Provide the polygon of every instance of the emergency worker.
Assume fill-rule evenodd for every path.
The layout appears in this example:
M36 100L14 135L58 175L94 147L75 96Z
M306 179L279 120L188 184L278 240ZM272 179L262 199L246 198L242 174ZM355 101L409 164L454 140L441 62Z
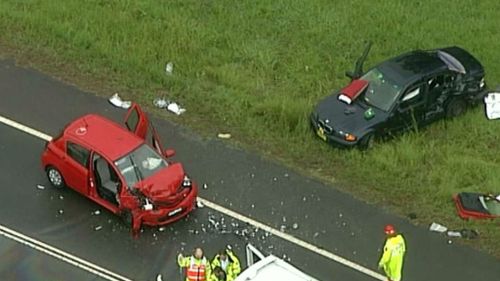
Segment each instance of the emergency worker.
M386 239L382 255L379 261L378 265L380 269L383 269L388 281L401 281L402 275L403 260L405 255L406 249L405 241L402 235L397 233L393 225L385 225L384 231L386 235Z
M212 268L219 267L225 272L226 276L226 281L232 281L240 274L241 270L240 262L236 255L233 252L229 245L228 248L220 251L213 259L211 263Z
M204 255L202 248L195 248L192 256L185 257L180 253L177 260L179 266L185 270L186 281L210 281L211 271L211 267L209 262Z
M223 271L221 267L217 266L212 268L212 274L210 280L211 281L227 281L226 277L226 273Z

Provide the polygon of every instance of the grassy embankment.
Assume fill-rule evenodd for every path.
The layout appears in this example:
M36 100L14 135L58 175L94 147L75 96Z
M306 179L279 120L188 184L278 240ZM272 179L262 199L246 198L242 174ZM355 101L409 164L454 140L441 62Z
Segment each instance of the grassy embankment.
M176 120L211 135L221 131L231 131L235 140L301 170L337 184L343 189L367 201L384 205L403 215L414 211L418 216L417 223L441 222L453 227L471 227L480 230L481 239L473 242L477 246L491 251L500 257L500 234L497 221L463 222L457 218L450 200L452 194L461 191L500 191L500 122L487 121L480 107L451 122L441 122L424 131L381 144L366 154L355 151L340 151L324 145L310 131L307 117L312 107L319 99L347 82L343 72L351 67L362 50L365 39L375 42L366 66L411 49L459 45L471 51L483 62L487 72L487 82L491 85L499 82L500 22L498 18L500 4L497 0L463 1L457 5L441 0L401 4L402 1L335 1L326 0L304 1L289 0L283 1L260 0L252 1L119 1L115 0L17 1L0 1L0 42L3 52L85 88L108 96L117 89L126 98L150 105L153 97L165 93L187 107L188 112ZM163 69L167 61L174 61L174 75L166 76Z

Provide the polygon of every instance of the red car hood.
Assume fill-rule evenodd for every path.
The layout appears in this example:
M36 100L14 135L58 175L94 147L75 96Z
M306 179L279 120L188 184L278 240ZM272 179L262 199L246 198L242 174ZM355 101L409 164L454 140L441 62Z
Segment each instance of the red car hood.
M138 188L143 194L154 201L169 201L171 197L176 195L180 189L185 173L183 167L180 163L174 163L154 174L141 182Z

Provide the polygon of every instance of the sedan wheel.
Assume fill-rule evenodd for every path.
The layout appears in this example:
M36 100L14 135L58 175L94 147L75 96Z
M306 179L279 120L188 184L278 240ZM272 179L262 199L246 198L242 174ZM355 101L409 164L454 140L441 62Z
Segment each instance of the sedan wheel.
M458 98L453 98L448 104L446 108L446 117L449 118L453 118L462 115L465 111L467 106L466 102L462 99Z
M48 167L46 171L50 184L57 188L62 188L66 185L65 184L62 174L55 168L51 166L49 167Z
M375 143L375 137L374 133L369 133L360 140L359 147L362 150L367 150L372 149Z

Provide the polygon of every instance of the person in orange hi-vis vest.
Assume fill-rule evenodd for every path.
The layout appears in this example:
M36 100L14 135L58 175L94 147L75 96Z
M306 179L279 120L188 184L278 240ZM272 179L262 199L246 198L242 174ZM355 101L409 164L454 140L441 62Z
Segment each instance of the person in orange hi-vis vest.
M401 281L402 275L403 260L405 255L406 249L405 241L402 235L397 233L393 225L386 225L384 231L387 237L385 243L382 256L381 257L378 265L384 272L389 281Z
M186 281L208 281L211 274L211 266L209 261L205 257L201 248L195 248L192 256L185 257L181 254L178 255L177 262L180 267L185 269Z

